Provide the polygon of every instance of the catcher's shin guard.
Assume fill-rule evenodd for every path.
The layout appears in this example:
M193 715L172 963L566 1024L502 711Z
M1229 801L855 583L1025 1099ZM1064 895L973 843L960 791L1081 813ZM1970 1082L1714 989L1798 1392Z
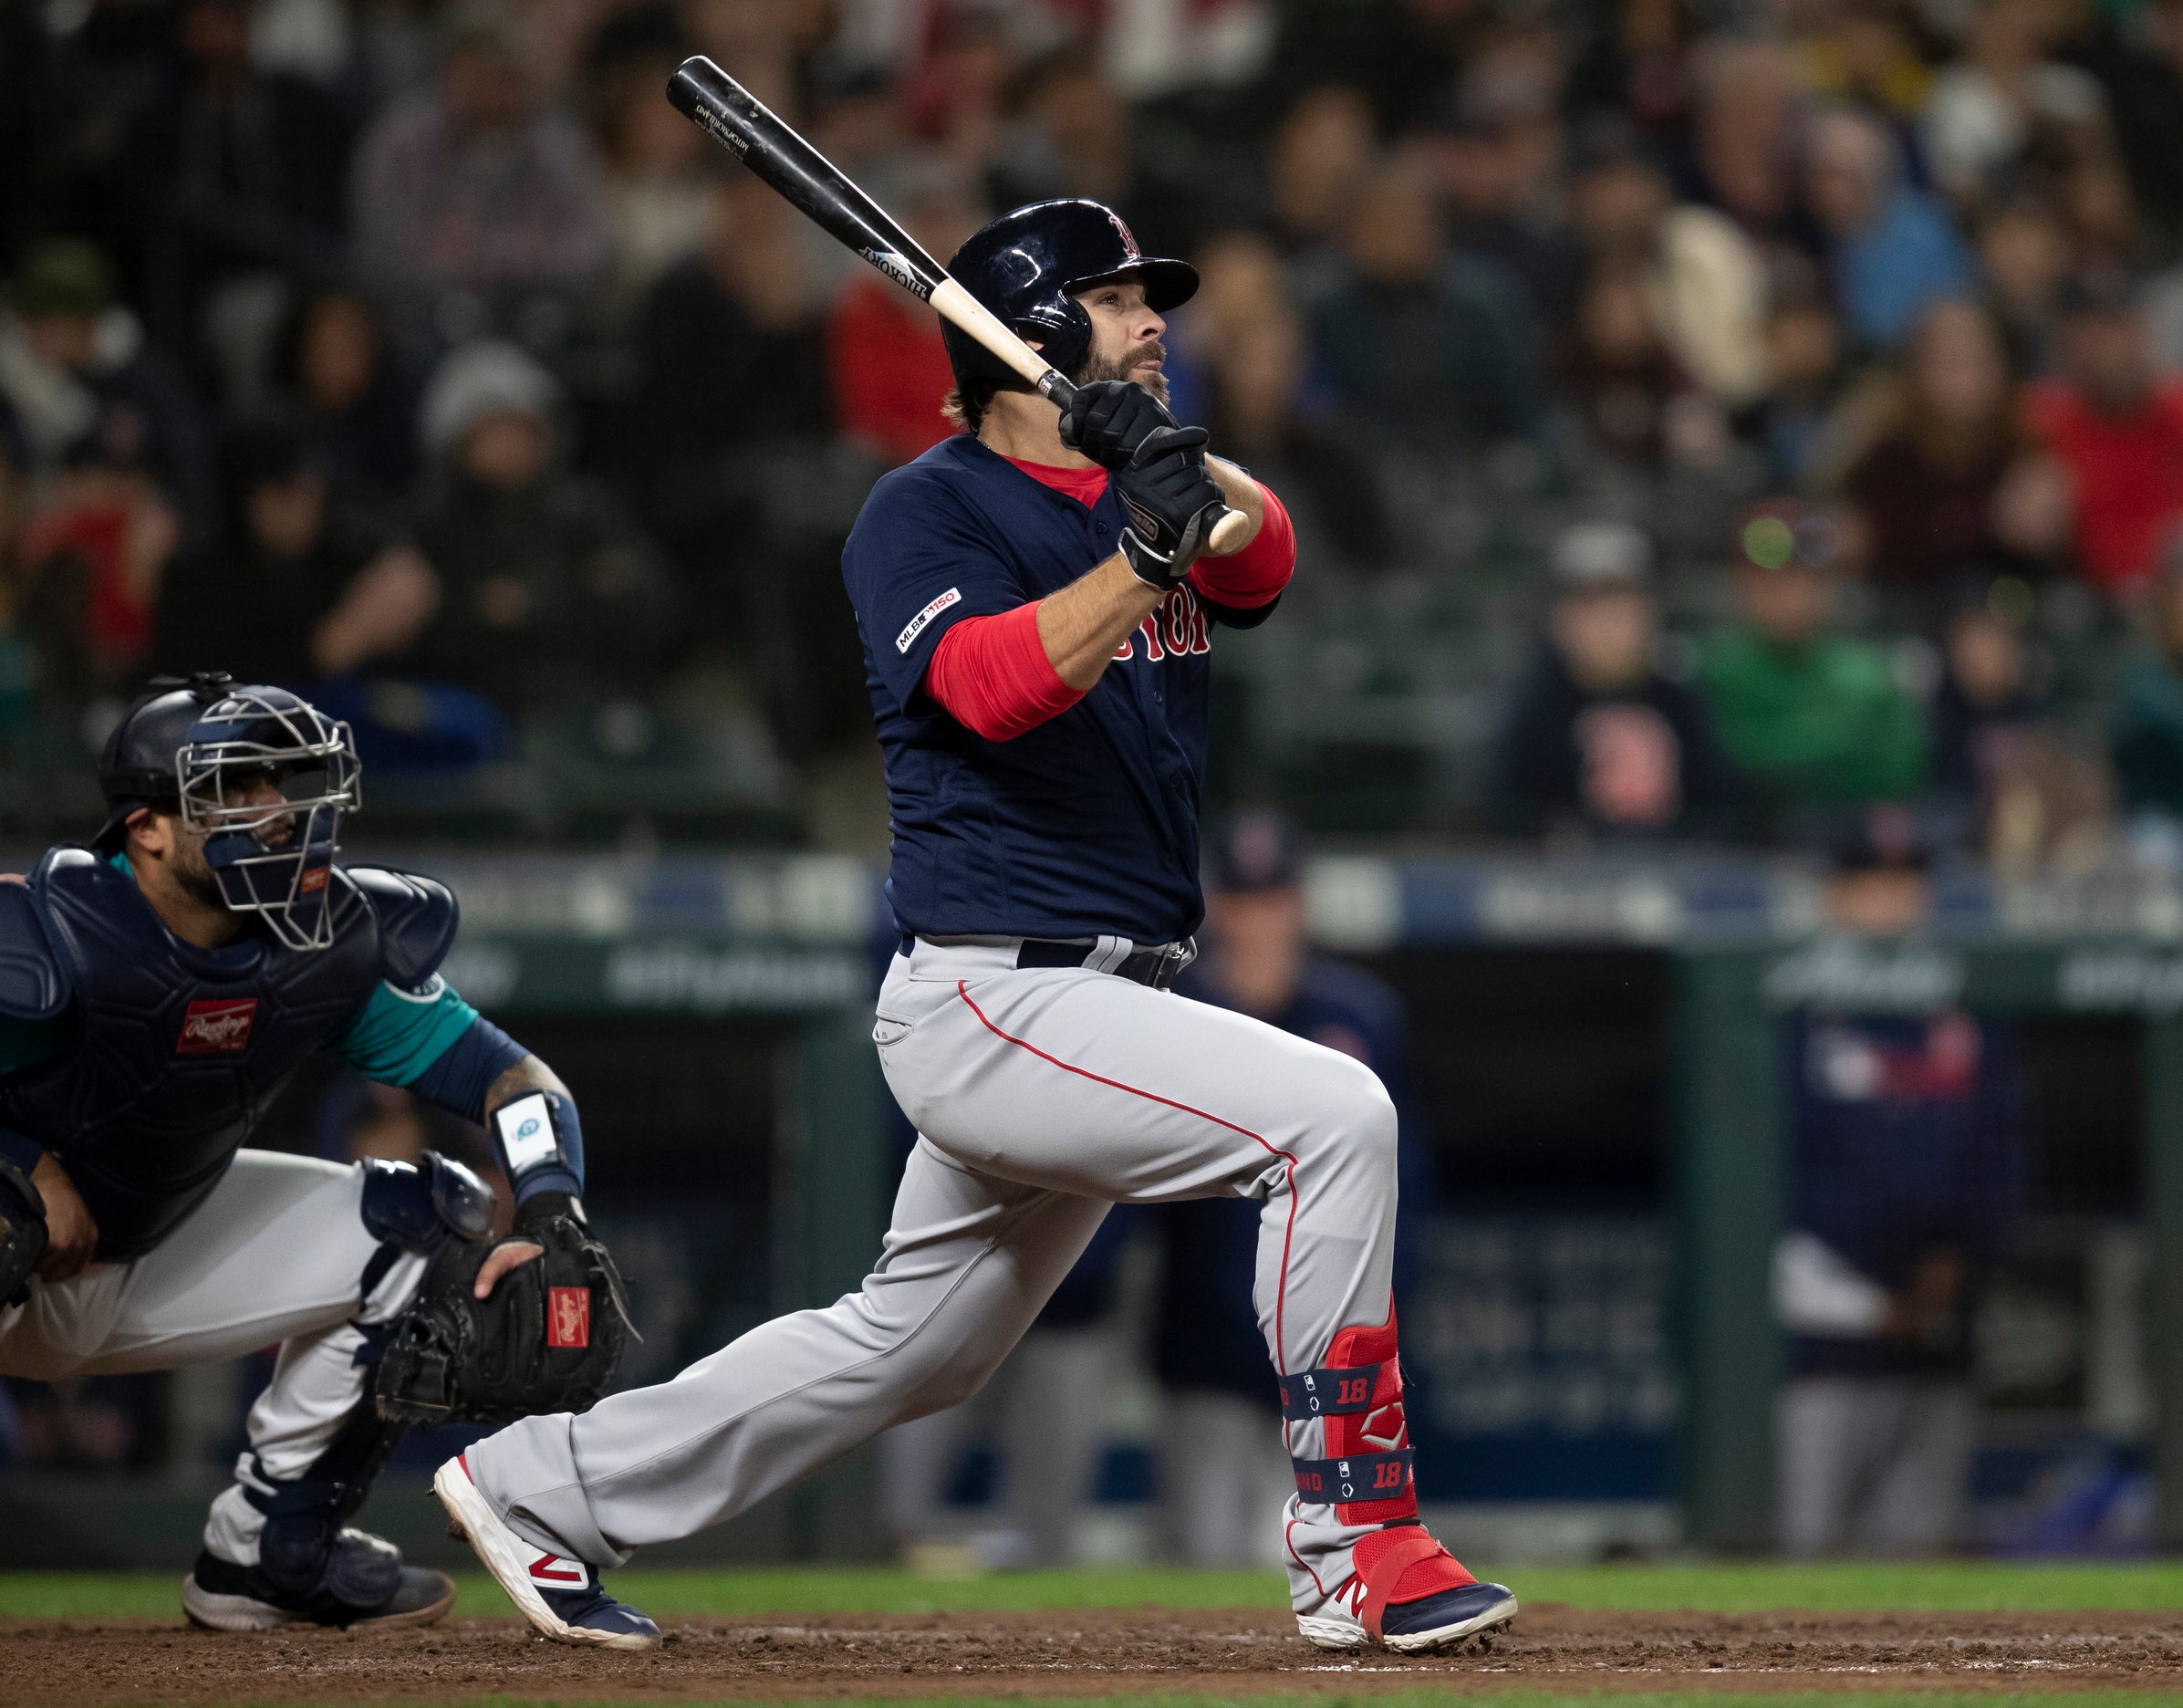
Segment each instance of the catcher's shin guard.
M425 1624L442 1617L452 1603L454 1585L443 1573L406 1566L393 1545L344 1523L362 1504L377 1474L406 1429L378 1415L369 1370L363 1394L332 1441L299 1478L274 1479L255 1459L239 1483L244 1499L264 1516L255 1564L244 1566L203 1551L182 1586L183 1607L193 1623L225 1630L266 1630L290 1624Z

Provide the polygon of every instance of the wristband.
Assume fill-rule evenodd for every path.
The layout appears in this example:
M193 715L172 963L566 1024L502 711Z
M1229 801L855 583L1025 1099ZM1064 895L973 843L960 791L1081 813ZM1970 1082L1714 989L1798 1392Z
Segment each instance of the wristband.
M584 1162L580 1123L574 1102L557 1090L537 1090L524 1093L494 1111L490 1122L493 1138L519 1208L536 1192L556 1192L574 1198L582 1191Z

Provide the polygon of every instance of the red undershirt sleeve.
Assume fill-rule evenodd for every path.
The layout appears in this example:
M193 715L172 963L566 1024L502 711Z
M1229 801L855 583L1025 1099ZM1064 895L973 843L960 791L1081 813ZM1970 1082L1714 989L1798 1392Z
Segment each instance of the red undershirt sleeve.
M1076 703L1085 693L1063 682L1048 657L1037 630L1037 601L995 615L963 618L940 639L924 678L924 692L959 722L987 741L1006 741L1029 731Z
M1266 516L1259 531L1242 550L1228 557L1201 557L1194 561L1187 578L1198 592L1219 604L1238 610L1253 609L1267 604L1280 595L1293 576L1297 552L1294 526L1277 495L1261 484Z

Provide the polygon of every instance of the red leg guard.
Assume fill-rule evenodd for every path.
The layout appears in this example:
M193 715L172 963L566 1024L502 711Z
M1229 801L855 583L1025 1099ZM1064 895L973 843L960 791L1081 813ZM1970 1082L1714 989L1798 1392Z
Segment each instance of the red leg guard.
M1372 1395L1372 1410L1330 1417L1325 1422L1328 1458L1391 1452L1409 1445L1398 1362L1396 1316L1391 1301L1387 1322L1375 1328L1351 1327L1336 1334L1324 1361L1326 1368L1337 1370L1378 1363L1382 1367ZM1380 1500L1336 1504L1336 1521L1345 1526L1369 1525L1414 1516L1418 1513L1414 1476L1398 1495Z

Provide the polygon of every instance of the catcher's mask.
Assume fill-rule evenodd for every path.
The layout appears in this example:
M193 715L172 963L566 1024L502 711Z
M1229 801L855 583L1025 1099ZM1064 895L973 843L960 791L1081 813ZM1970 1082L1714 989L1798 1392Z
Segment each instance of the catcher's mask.
M204 834L203 853L230 911L259 914L278 942L296 950L323 949L332 943L332 917L328 903L332 865L344 814L360 808L360 769L348 725L329 719L295 693L274 686L236 688L201 712L175 756L179 811L185 825Z

